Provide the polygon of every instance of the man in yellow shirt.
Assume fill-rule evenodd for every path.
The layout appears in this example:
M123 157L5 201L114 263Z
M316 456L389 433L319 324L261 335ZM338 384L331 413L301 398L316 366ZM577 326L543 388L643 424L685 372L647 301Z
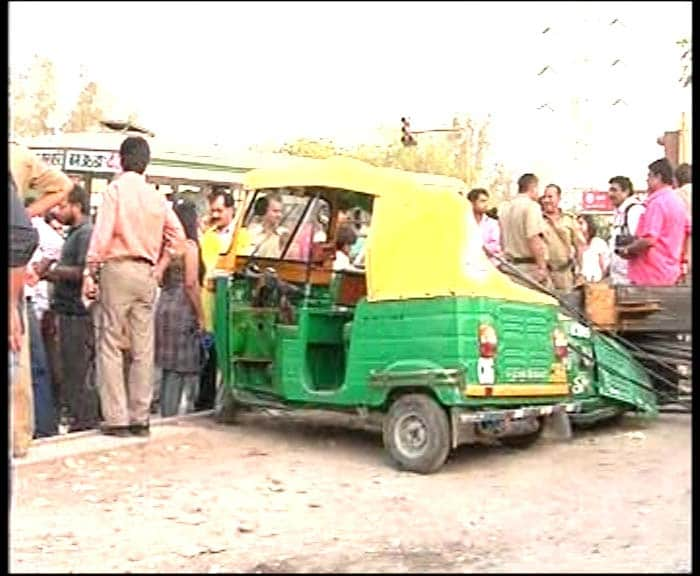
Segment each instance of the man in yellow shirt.
M209 222L211 226L200 236L200 248L205 269L205 277L202 288L202 304L204 316L204 330L209 333L214 333L215 282L214 273L220 255L227 252L233 239L234 225L233 221L234 211L234 198L227 189L215 188L209 197ZM200 380L200 393L196 405L196 409L208 409L214 406L216 391L216 358L215 349L212 345L208 351L208 359L203 369Z
M226 189L214 189L209 198L210 226L204 233L200 239L202 257L206 271L202 297L204 310L205 330L213 333L213 316L214 298L213 275L219 255L228 251L233 237L234 198Z

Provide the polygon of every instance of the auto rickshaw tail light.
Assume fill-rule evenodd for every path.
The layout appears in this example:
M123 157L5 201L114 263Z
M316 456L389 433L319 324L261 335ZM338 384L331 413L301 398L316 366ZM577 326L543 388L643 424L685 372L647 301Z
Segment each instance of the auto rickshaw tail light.
M552 335L553 341L554 351L555 357L561 360L565 359L568 355L568 340L565 332L558 328L553 331Z
M479 327L479 347L480 357L485 358L491 358L496 355L497 347L497 336L495 330L491 325L485 324L481 324Z

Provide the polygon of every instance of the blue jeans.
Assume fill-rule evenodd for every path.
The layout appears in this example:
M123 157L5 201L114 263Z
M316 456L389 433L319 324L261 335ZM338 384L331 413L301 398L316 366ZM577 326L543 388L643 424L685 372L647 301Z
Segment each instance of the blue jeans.
M35 430L34 436L38 438L55 435L58 433L56 408L53 397L51 380L40 326L31 302L27 302L27 315L29 328L30 354L33 392L34 396Z
M176 415L180 412L179 407L184 403L186 407L186 413L190 413L194 411L198 390L200 377L198 373L182 373L163 369L161 383L160 399L161 415L167 417Z

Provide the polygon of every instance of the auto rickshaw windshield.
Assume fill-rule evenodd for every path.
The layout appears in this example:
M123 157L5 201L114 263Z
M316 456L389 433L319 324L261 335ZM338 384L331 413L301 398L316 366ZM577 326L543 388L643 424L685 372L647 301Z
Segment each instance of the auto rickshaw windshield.
M267 189L256 191L243 222L246 240L239 242L238 254L245 256L257 256L264 258L280 259L306 262L312 242L321 243L327 241L330 207L329 202L324 198L313 195L313 191L304 187L297 188ZM324 213L326 218L320 218Z

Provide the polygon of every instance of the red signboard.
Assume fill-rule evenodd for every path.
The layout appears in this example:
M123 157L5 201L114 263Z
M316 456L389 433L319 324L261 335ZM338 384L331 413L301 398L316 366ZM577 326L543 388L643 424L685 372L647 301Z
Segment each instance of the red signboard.
M614 207L608 195L608 191L597 191L592 190L588 191L584 191L583 194L582 209L585 211L613 211Z

